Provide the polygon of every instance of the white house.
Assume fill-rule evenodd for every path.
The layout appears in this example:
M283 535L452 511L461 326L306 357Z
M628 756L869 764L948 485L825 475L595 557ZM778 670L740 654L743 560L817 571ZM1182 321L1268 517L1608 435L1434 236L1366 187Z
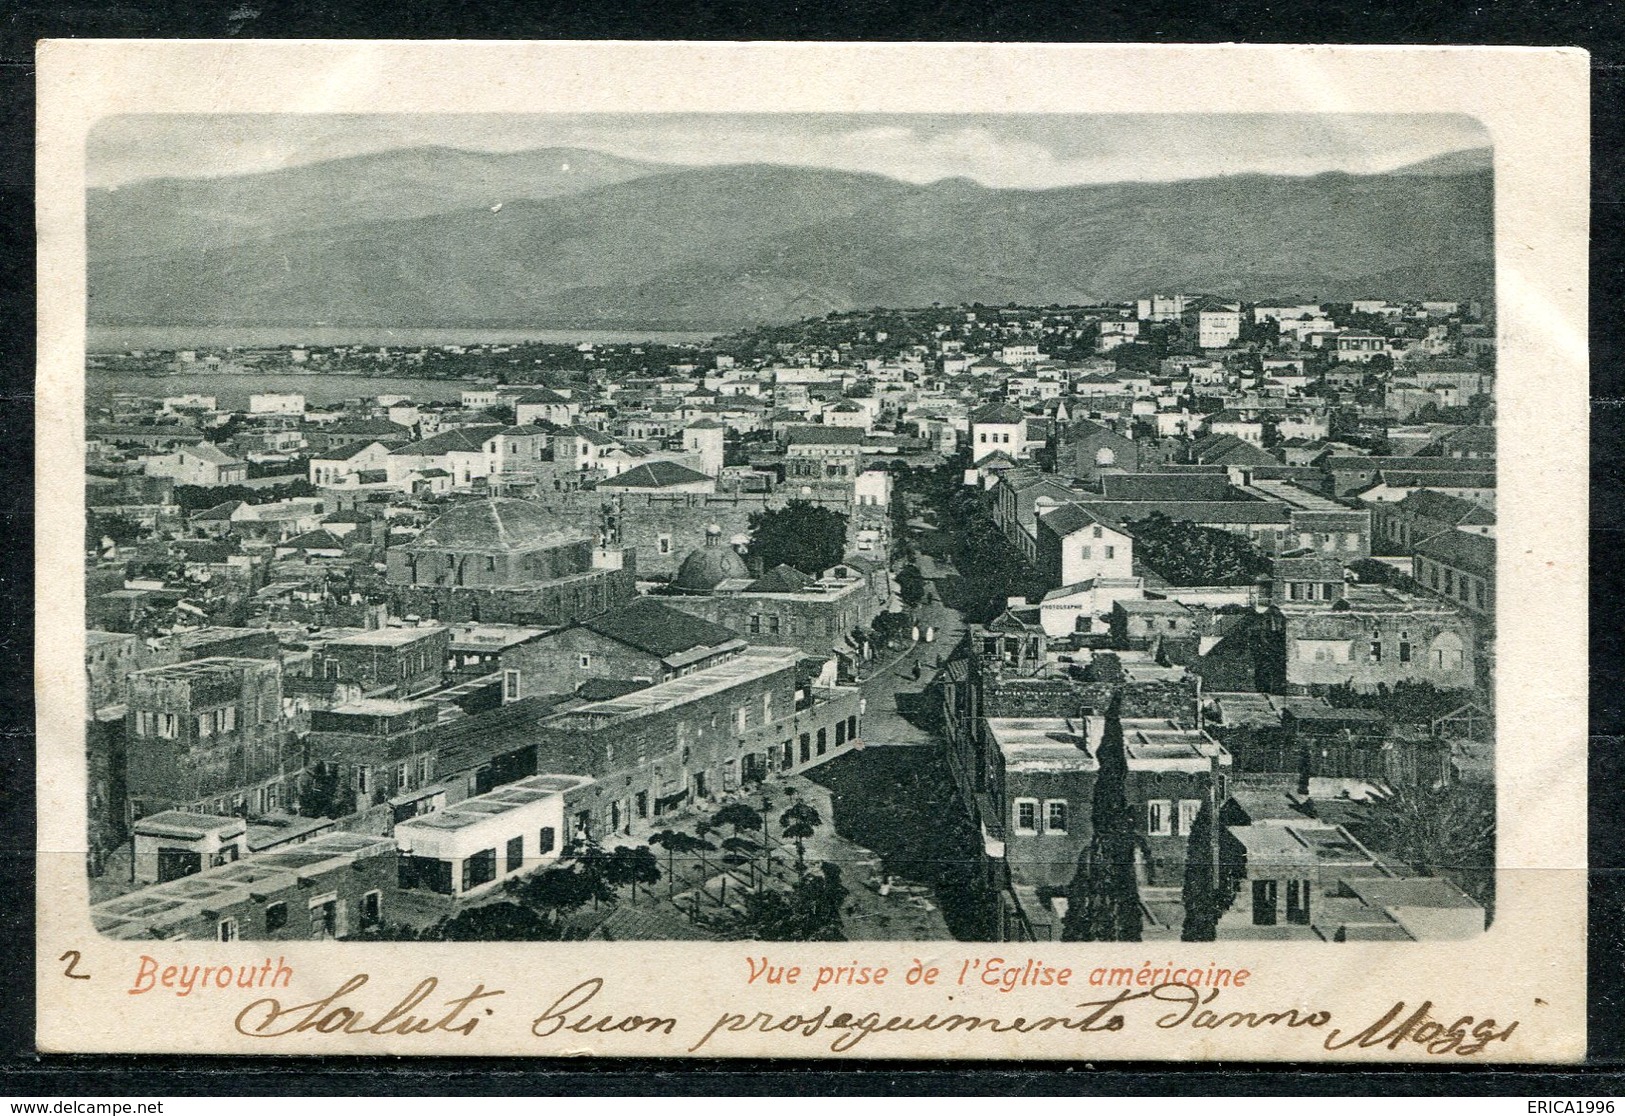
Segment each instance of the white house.
M247 463L232 457L210 442L200 442L194 445L183 446L168 454L143 457L142 461L146 475L172 478L177 485L212 487L241 484L247 480Z
M315 486L335 486L350 483L348 477L359 477L360 473L386 470L390 448L377 441L369 441L324 451L311 457L309 461L309 481Z
M1001 451L1015 460L1025 456L1026 417L1014 407L1003 404L989 404L977 410L970 415L972 464Z
M394 834L400 857L402 887L461 897L492 891L507 879L553 865L574 836L566 816L566 796L594 782L585 776L535 775L443 809L402 820L395 825Z
M578 403L552 390L544 388L526 392L512 397L516 425L529 426L541 420L556 426L568 426L576 421L580 407Z
M249 404L249 414L278 414L302 416L306 409L305 395L298 393L255 393L250 395Z
M1037 566L1057 587L1070 586L1096 579L1127 579L1133 577L1133 538L1129 533L1100 519L1078 504L1067 504L1043 515L1038 520L1037 543Z

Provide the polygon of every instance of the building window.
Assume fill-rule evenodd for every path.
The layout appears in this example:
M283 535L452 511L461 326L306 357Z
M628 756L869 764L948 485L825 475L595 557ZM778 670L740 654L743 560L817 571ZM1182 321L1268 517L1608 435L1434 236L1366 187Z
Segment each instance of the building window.
M381 893L375 890L364 894L361 901L360 912L360 922L363 929L377 926L381 924Z
M494 556L485 556L485 568L486 572L495 572L496 568L496 561Z
M1044 805L1044 828L1046 833L1059 834L1063 835L1067 832L1068 812L1068 803L1064 800L1047 800Z
M508 841L506 847L506 866L505 871L510 873L519 870L523 865L523 836L516 836Z
M267 933L274 932L285 927L287 923L287 906L285 902L278 902L267 905L264 916L265 929Z
M846 743L846 730L844 720L835 724L835 744L838 748Z
M1013 828L1017 833L1034 834L1038 832L1038 801L1033 799L1016 799L1013 805Z
M230 942L238 939L238 924L235 918L227 918L219 921L217 928L217 939L222 942Z
M1167 836L1172 835L1172 819L1171 802L1167 800L1149 800L1147 804L1147 834L1155 836Z
M816 750L819 755L825 754L827 750L827 738L828 736L826 728L818 728L817 733Z
M1381 642L1373 640L1370 644L1370 660L1375 663L1381 663L1383 655L1383 646Z
M1099 539L1103 537L1103 531L1101 526L1097 525L1092 527L1091 536L1092 538Z
M668 535L659 535L657 538L657 552L662 555L671 554L672 542L672 538Z
M362 794L367 793L368 787L368 777L370 769L364 766L356 768L356 784L358 792Z
M556 832L554 827L543 827L539 830L538 847L539 854L545 855L554 851L556 844Z
M799 736L799 754L800 762L804 764L810 760L811 756L811 738L809 733L801 733Z
M771 615L767 617L768 630L769 634L779 634L781 630L781 618L777 615Z
M852 715L847 718L848 735L849 739L856 739L858 735L858 721L856 715Z
M1109 545L1104 548L1104 552L1105 559L1110 560L1114 559L1115 555L1115 547L1110 545Z
M493 848L480 851L464 860L462 876L462 890L465 892L496 879L496 850Z
M579 669L586 670L590 669L592 665L592 658L590 654L582 654L578 656L578 665Z
M1411 643L1404 641L1400 641L1398 651L1398 658L1400 663L1410 663L1412 659Z
M1308 925L1310 921L1310 880L1289 880L1287 888L1287 900L1286 921L1291 924Z
M1252 881L1253 925L1270 926L1276 925L1277 919L1278 886L1275 880L1262 879Z
M1178 832L1183 835L1188 835L1194 830L1195 820L1201 809L1202 805L1202 800L1185 799L1179 801L1178 812Z
M735 732L741 734L746 731L748 723L748 709L745 705L735 709Z
M1091 546L1086 545L1081 548L1081 554L1080 556L1082 560L1090 560L1092 556L1092 550Z

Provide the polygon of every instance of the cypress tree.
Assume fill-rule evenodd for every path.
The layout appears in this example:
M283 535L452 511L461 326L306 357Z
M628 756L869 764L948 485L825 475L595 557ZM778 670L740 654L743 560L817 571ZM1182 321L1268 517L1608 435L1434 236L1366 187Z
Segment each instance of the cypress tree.
M1118 698L1114 697L1106 718L1102 741L1096 753L1098 768L1093 795L1090 844L1083 856L1069 891L1069 903L1061 934L1064 941L1141 941L1142 926L1135 863L1138 836L1127 797L1127 765Z

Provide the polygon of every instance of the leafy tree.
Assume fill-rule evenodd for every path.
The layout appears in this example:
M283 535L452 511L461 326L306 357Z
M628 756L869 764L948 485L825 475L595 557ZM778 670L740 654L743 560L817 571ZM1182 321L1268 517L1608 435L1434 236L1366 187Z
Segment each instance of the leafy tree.
M1228 532L1172 518L1159 512L1128 524L1135 541L1135 557L1175 586L1249 584L1270 571L1269 560L1247 540Z
M1135 866L1138 838L1133 811L1127 799L1127 762L1118 701L1114 700L1108 713L1102 742L1097 751L1098 769L1092 804L1092 831L1090 844L1080 859L1079 870L1072 883L1062 931L1063 941L1141 941L1142 925Z
M730 826L735 837L739 837L742 831L761 831L764 827L764 820L761 814L744 802L735 801L728 803L715 812L709 820L712 827Z
M112 539L116 545L127 545L138 540L141 533L140 525L133 518L117 513L106 514L89 512L86 519L85 546L86 551L100 551L103 537Z
M1405 862L1422 875L1448 877L1488 910L1493 911L1496 820L1493 791L1485 786L1461 785L1434 788L1403 784L1372 801L1362 804L1349 829L1372 850Z
M701 853L703 867L703 853L712 849L711 845L700 837L672 829L663 829L650 837L651 844L663 847L668 854L668 896L672 893L675 883L675 856L679 853L685 854L694 853Z
M559 924L546 919L530 908L513 902L497 902L468 908L424 930L419 940L460 942L467 941L557 941L561 935Z
M781 833L787 838L793 839L796 843L798 872L805 872L804 841L812 836L816 828L822 824L822 819L817 809L807 802L798 800L787 809L780 817Z
M567 915L583 906L590 901L595 903L603 897L601 883L573 866L552 868L508 883L507 888L525 905L540 913L554 925L560 924Z
M902 567L897 576L900 596L905 606L911 609L918 607L924 601L926 590L925 578L917 566L911 563Z
M661 877L656 856L647 846L620 846L608 853L605 865L606 881L613 886L630 886L633 900L637 899L637 890L639 883L651 888Z
M845 941L841 923L841 908L849 893L842 881L839 866L825 861L818 871L804 874L788 892L764 889L744 895L744 912L736 928L747 937L770 941Z
M750 518L750 552L765 571L784 563L812 576L840 563L846 551L847 516L804 500L792 500L783 508L754 513Z

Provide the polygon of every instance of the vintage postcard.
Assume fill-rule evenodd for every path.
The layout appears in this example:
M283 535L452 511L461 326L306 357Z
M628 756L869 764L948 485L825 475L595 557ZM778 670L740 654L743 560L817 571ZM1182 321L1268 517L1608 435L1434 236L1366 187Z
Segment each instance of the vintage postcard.
M49 41L40 48L38 1048L82 1052L1562 1062L1585 1054L1587 57L1566 50L803 44Z

